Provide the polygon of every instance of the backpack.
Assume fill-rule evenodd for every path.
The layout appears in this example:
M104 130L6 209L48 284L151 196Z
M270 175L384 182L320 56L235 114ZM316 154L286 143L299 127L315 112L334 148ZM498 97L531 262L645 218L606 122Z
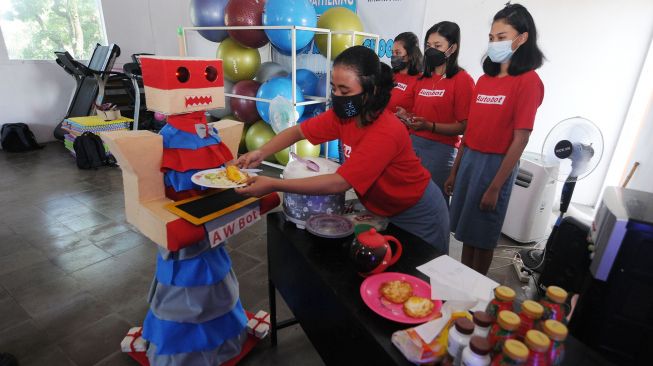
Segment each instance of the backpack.
M23 152L43 148L43 146L39 145L36 140L33 134L26 123L8 123L3 125L0 131L0 141L3 150L10 152Z
M98 135L88 131L75 138L73 145L76 156L76 163L79 169L96 169L101 166L105 165L110 166L116 166L116 161L112 156L108 156L101 139Z

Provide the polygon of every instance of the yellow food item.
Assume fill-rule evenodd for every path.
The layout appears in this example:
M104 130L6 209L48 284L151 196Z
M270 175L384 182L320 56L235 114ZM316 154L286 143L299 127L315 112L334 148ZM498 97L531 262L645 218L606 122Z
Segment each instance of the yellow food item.
M226 167L226 174L228 179L238 184L243 183L248 179L248 176L240 170L237 166L233 165L230 165Z
M400 280L394 280L387 282L383 283L379 290L382 296L388 300L393 303L399 304L403 303L411 296L413 291L412 286L408 282Z
M432 313L434 307L434 303L430 299L416 296L410 296L404 303L403 307L404 313L410 317L415 318L420 318L425 317Z

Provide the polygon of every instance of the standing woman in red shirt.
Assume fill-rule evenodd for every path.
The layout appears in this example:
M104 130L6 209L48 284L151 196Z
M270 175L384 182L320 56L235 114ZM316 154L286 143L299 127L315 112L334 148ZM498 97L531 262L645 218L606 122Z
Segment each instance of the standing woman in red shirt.
M450 176L445 184L446 191L453 194L450 213L452 229L456 238L463 242L462 262L484 275L488 272L504 220L520 157L529 140L537 110L543 101L544 85L535 70L542 65L544 57L537 44L537 32L532 16L523 5L509 4L494 16L489 37L487 56L483 63L484 74L479 78L469 113L468 124L463 143L464 147L460 150Z
M414 85L422 70L422 60L423 56L419 47L419 39L413 32L404 32L395 37L392 49L391 65L394 73L394 80L395 84L392 90L391 97L387 107L392 112L396 112L398 106L410 112L413 105L413 91Z
M244 167L257 166L266 157L302 139L308 139L313 145L340 138L343 145L345 161L335 173L300 179L278 179L262 176L250 178L246 187L236 190L243 195L261 196L276 191L315 195L341 193L353 188L362 204L373 213L389 218L391 223L423 240L444 253L448 253L449 241L449 223L448 210L442 194L431 180L428 171L423 168L413 150L408 132L402 122L386 108L393 87L392 72L389 66L380 62L374 51L362 46L354 46L345 50L334 60L332 74L332 109L281 132L259 149L245 154L238 159L237 164Z
M443 21L432 26L426 33L424 42L425 52L423 74L417 79L413 92L414 104L412 108L413 116L408 117L403 109L398 108L398 115L406 121L410 129L413 146L424 167L430 172L434 182L444 193L444 184L450 173L461 140L460 136L465 131L470 103L474 89L473 78L457 64L460 47L460 29L457 24L449 21Z

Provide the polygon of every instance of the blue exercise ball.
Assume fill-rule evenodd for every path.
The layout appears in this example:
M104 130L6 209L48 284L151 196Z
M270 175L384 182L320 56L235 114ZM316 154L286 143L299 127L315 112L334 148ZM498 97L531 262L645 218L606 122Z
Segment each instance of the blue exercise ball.
M280 95L290 101L292 100L292 81L286 77L278 77L270 79L261 85L256 96L258 98L267 99L271 100ZM256 106L259 114L265 122L270 123L269 107L270 103L268 102L257 101ZM299 87L297 85L295 94L297 102L302 102L305 100ZM300 117L304 111L304 106L296 106L295 109Z
M311 41L311 42L302 48L298 48L296 52L297 55L304 54L310 54L313 47L313 41ZM291 56L291 51L290 49L286 50L279 48L274 45L272 45L273 49L283 55L287 56Z
M190 16L192 24L196 27L212 27L225 26L225 8L229 0L191 0L190 7ZM201 36L210 41L215 42L220 42L228 36L227 30L200 30L199 32Z
M322 97L326 97L326 91L327 87L326 82L326 74L319 74L319 76L313 74L315 77L315 87L313 92L314 94L305 93L305 95L310 95ZM307 117L313 117L322 113L326 110L324 103L317 104L307 105L304 113ZM304 76L308 79L311 79L311 82L313 82L312 76Z
M263 25L268 26L288 26L292 25L310 27L316 27L317 23L317 17L314 6L309 0L267 0L264 8L263 19ZM292 47L290 30L275 30L264 30L273 45L277 48L286 52L291 52ZM309 44L313 38L315 32L309 31L296 31L296 49L298 50L303 48Z
M339 140L333 140L328 142L321 145L321 150L320 155L324 156L326 152L325 146L328 145L328 156L326 157L333 159L339 159Z

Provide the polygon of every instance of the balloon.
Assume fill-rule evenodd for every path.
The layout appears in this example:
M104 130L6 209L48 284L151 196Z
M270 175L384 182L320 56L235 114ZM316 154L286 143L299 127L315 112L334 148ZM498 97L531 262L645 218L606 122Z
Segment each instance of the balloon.
M261 64L259 69L256 74L255 80L260 83L264 83L268 80L275 77L286 77L289 73L283 66L275 62L268 61Z
M221 120L224 116L232 114L230 103L230 97L225 97L225 107L221 109L214 109L208 111L210 115ZM234 85L230 80L224 79L224 93L231 93Z
M314 6L309 0L267 0L265 6L262 20L264 25L269 26L286 26L291 25L311 27L316 27L317 21L317 17ZM279 49L289 52L291 51L291 30L264 30L273 45ZM309 31L296 31L296 49L300 49L306 46L313 38L315 32Z
M333 31L358 31L362 32L364 29L362 23L356 14L347 8L339 7L332 7L321 15L317 23L318 28L327 28ZM331 60L333 60L343 51L352 45L352 36L349 34L333 34L331 41ZM317 34L315 38L318 48L322 54L326 56L327 52L327 35L323 35ZM364 40L364 36L356 36L354 45L361 45Z
M155 120L160 121L165 121L166 119L166 115L162 113L158 112L155 112L154 115Z
M190 5L190 16L192 24L197 27L225 26L225 16L224 11L229 0L191 0ZM220 42L227 37L227 32L223 30L200 30L199 34L206 39L213 42Z
M245 143L248 151L253 151L258 149L273 138L275 135L270 125L262 121L258 121L250 126L247 131L245 139Z
M236 98L232 96L230 103L231 108L235 116L241 121L248 123L254 122L260 119L256 106L256 101ZM251 80L243 80L235 84L232 90L232 94L242 95L244 96L255 97L260 86L258 82Z
M300 157L307 158L314 157L318 157L320 153L320 145L313 145L307 140L301 140L296 143L296 152ZM280 164L286 166L289 160L289 147L274 154L274 156L279 163Z
M278 77L269 80L262 84L257 93L257 98L267 99L271 100L278 96L281 96L291 101L292 99L292 82L288 78ZM270 123L269 109L270 103L266 102L257 101L256 106L259 114L264 121ZM297 102L303 102L304 98L299 87L296 86L295 98ZM304 106L296 106L297 116L301 116L304 110Z
M225 14L224 21L227 26L262 26L262 18L265 1L257 0L233 0L228 3L225 9ZM245 47L258 48L267 44L269 40L263 30L228 30L229 36Z
M255 75L261 63L260 55L257 49L248 48L242 46L230 38L227 38L220 43L217 52L217 58L222 59L223 63L224 74L227 79L234 82L245 80L251 80Z

